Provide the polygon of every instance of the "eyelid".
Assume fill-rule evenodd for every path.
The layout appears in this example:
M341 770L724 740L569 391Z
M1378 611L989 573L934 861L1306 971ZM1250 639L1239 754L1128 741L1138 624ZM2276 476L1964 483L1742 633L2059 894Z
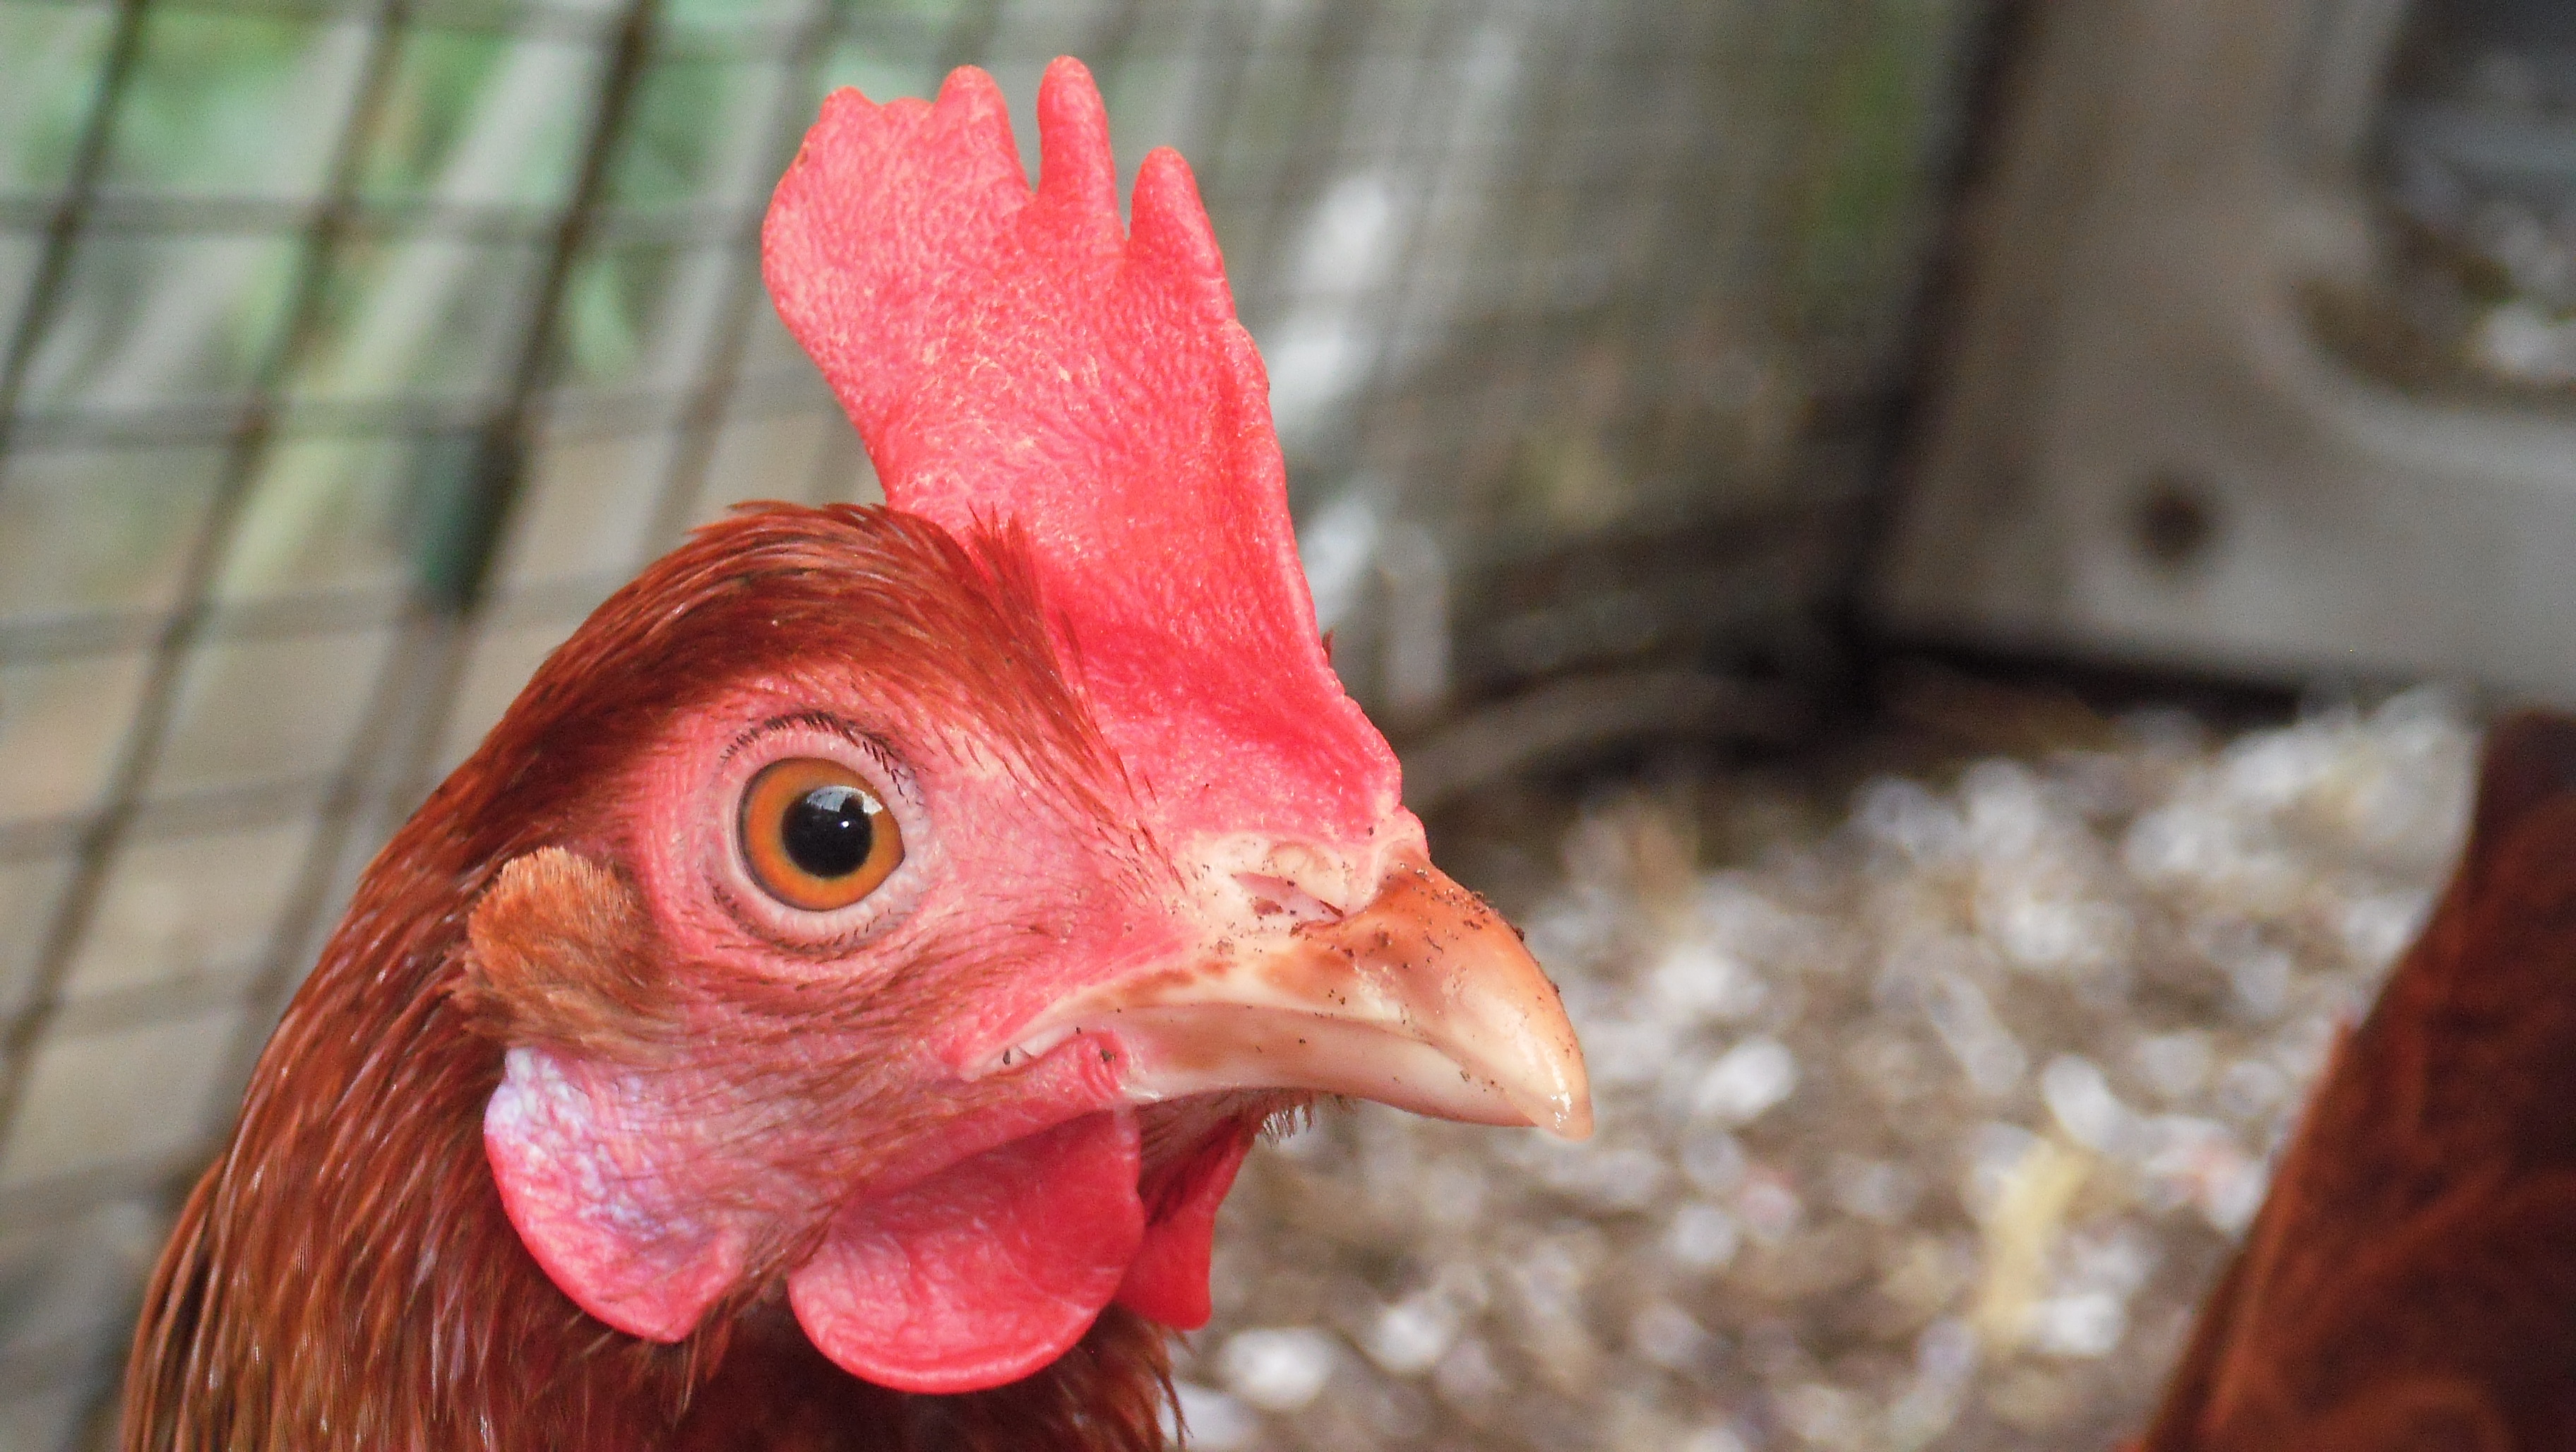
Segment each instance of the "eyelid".
M722 753L710 783L713 796L706 814L718 840L710 844L713 897L736 926L774 947L799 956L823 959L835 957L905 916L926 885L937 850L925 800L911 771L881 737L826 711L803 711L774 716L745 729ZM848 906L818 911L778 903L763 887L747 859L737 816L752 781L774 764L799 756L821 757L850 766L893 820L903 845L903 857L880 884Z
M748 748L783 731L805 729L832 735L868 756L883 772L883 786L920 806L910 771L881 737L840 717L824 711L810 710L770 717L741 731L718 758L719 776Z

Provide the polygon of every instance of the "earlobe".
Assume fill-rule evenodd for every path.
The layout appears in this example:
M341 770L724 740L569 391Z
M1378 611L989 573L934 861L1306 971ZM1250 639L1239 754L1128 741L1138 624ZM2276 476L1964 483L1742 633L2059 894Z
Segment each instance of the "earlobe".
M645 1148L655 1141L639 1127L647 1117L627 1076L527 1046L508 1051L502 1083L486 1106L484 1144L507 1217L531 1254L555 1285L586 1312L620 1331L659 1343L686 1337L743 1272L748 1237L741 1225L701 1216L704 1199L679 1186Z
M509 861L475 903L466 926L469 954L451 995L480 1031L506 1047L537 1043L619 1062L653 1063L679 1041L679 1026L661 970L650 918L634 890L611 870L561 847L545 847Z

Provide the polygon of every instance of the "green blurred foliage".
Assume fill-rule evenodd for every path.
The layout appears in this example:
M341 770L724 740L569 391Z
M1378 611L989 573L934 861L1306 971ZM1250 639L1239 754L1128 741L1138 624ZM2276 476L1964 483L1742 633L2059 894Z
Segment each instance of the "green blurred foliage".
M1799 198L1792 215L1796 241L1788 292L1794 315L1785 321L1795 333L1876 345L1885 340L1871 335L1901 321L1904 311L1891 289L1909 286L1917 247L1934 218L1930 195L1938 180L1934 168L1949 140L1965 6L1961 0L1858 0L1836 34L1856 38L1825 59L1814 79L1814 128L1799 158Z
M96 91L99 69L111 35L112 15L105 9L0 2L0 189L46 190L59 185L68 172Z
M321 180L365 43L364 25L349 20L322 21L156 8L145 21L142 43L121 98L104 180L112 186L194 195L299 197L310 194Z
M731 131L748 119L742 112L766 109L745 103L765 100L778 84L780 67L775 61L745 61L684 55L658 58L646 67L631 98L625 138L608 182L611 205L630 208L649 208L699 201L729 181L738 187L742 178L711 174L711 164L727 154Z
M576 175L590 89L596 82L596 47L569 41L414 28L402 36L383 111L359 171L359 192L370 199L430 198L484 204L541 204L562 196ZM493 125L490 108L504 99L512 106L506 129Z
M36 352L22 401L39 408L88 406L107 410L140 407L171 399L203 399L233 394L254 384L282 330L284 304L293 284L297 247L292 237L270 234L161 234L118 231L101 225L82 235L59 285L56 313Z

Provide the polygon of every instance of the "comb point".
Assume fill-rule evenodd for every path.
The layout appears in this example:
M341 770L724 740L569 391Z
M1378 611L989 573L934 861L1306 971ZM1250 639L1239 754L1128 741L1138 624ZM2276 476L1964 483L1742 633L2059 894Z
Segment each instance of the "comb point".
M1080 60L1066 55L1050 63L1042 79L1037 108L1040 136L1041 171L1038 195L1044 205L1065 210L1094 228L1104 225L1114 237L1118 230L1115 162L1105 105L1089 70Z
M1187 162L1173 149L1160 146L1146 156L1138 172L1131 207L1130 255L1199 285L1194 289L1211 315L1232 323L1234 306L1223 274L1221 253Z

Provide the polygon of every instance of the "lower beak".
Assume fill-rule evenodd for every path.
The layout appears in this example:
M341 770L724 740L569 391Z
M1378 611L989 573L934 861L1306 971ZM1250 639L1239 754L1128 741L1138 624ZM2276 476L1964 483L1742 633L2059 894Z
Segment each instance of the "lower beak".
M1077 995L1049 1012L1024 1040L1033 1049L1076 1032L1114 1035L1126 1052L1126 1088L1142 1101L1227 1090L1299 1090L1367 1098L1435 1117L1500 1125L1535 1125L1572 1140L1590 1135L1592 1115L1582 1054L1557 992L1507 922L1479 898L1422 860L1398 861L1367 906L1346 915L1219 941L1202 962L1161 966Z

